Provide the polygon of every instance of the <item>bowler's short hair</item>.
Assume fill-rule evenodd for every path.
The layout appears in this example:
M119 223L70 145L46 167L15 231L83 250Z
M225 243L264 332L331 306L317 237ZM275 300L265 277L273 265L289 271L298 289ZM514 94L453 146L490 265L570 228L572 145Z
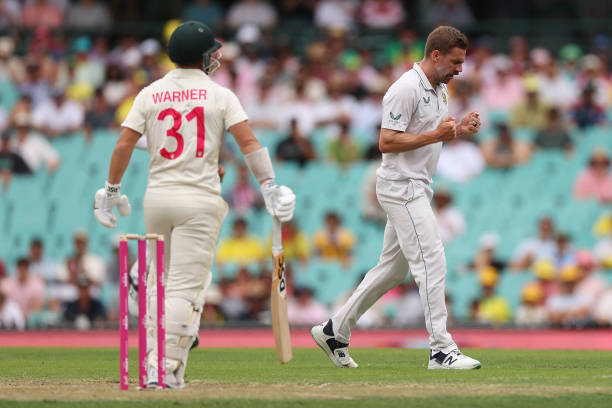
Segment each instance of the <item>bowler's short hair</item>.
M444 55L449 53L453 48L457 47L465 50L468 46L468 41L466 36L462 32L455 28L450 26L439 26L428 35L425 46L425 57L429 57L434 50L438 50Z

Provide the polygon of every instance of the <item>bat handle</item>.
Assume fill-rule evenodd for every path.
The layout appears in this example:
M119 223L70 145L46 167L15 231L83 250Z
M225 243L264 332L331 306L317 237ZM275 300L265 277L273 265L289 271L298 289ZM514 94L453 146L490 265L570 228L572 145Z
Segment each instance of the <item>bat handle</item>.
M282 223L277 217L273 217L273 222L272 245L272 251L274 255L280 254L283 250L282 246L282 242L281 227Z

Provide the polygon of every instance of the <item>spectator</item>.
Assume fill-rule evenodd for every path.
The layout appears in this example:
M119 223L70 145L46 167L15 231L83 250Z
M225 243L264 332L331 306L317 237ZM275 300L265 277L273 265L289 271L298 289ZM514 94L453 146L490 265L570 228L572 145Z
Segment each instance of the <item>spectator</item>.
M495 294L495 290L499 277L497 270L493 267L487 267L479 271L478 276L483 292L481 297L477 302L477 310L476 317L478 322L496 325L504 324L509 322L511 318L511 311L507 300L503 297Z
M32 102L29 96L25 95L21 95L19 99L14 103L13 107L9 116L9 126L15 126L15 120L18 116L27 117L31 117L32 109Z
M304 233L300 231L296 223L295 219L282 224L282 239L284 255L287 261L298 261L305 263L309 260L311 248L308 238ZM272 237L270 237L268 241L267 249L266 253L271 253L272 241Z
M593 303L599 298L608 286L607 282L602 275L597 272L597 266L595 258L592 253L587 250L580 250L575 253L574 257L576 266L579 270L581 276L576 288L576 292L580 294L584 294L593 299Z
M393 29L405 21L405 11L401 1L395 0L365 0L361 6L360 15L361 13L361 20L366 27L374 29Z
M220 242L217 252L217 263L222 264L233 263L245 266L255 262L261 262L264 258L264 250L261 242L255 235L247 235L247 223L243 218L239 218L234 221L233 226L232 235Z
M426 20L430 28L434 28L440 25L450 25L461 29L471 26L474 22L474 18L471 10L465 0L438 0L429 7L426 17Z
M297 125L297 121L295 118L290 120L290 131L288 137L284 139L277 145L276 152L276 158L280 161L288 161L297 162L302 167L309 162L316 159L316 152L310 140L302 135L299 130Z
M227 15L227 23L230 28L237 29L248 24L253 24L264 29L269 29L276 25L277 19L277 11L268 3L261 0L240 0L232 5L229 9Z
M532 268L534 274L537 279L537 282L540 286L544 292L545 296L543 296L547 299L551 296L559 292L559 288L555 279L556 271L555 267L551 261L546 259L542 259L533 263Z
M0 280L1 280L7 276L7 274L6 267L4 262L0 257Z
M8 297L0 290L0 329L9 330L24 330L26 327L26 323L22 312L17 303Z
M110 29L112 24L112 18L107 5L103 2L92 0L79 0L76 4L69 7L65 25L71 30L80 31L106 31Z
M79 130L83 124L84 116L83 108L77 103L66 98L63 90L59 89L55 89L52 93L52 99L35 108L32 117L32 122L35 127L49 137L52 138Z
M551 259L555 250L554 233L554 225L551 217L542 217L538 223L538 235L535 237L530 237L520 242L509 267L516 270L523 270L531 267L536 260L541 259Z
M30 263L30 271L33 276L43 278L49 284L58 280L58 265L52 260L44 256L44 246L42 240L39 238L34 238L30 243L29 259Z
M482 173L485 167L485 162L482 152L475 143L465 138L456 138L443 144L437 168L437 174L446 179L459 183L465 183Z
M380 204L376 195L376 189L377 171L381 164L381 153L376 143L375 149L376 155L376 160L373 160L366 170L361 191L362 196L361 201L362 214L365 219L383 225L387 222L387 216Z
M548 315L544 303L545 299L544 292L539 284L535 282L531 282L523 287L521 294L521 298L522 302L516 311L515 320L516 325L522 327L541 327L548 323Z
M15 42L13 38L9 37L0 37L0 80L10 82L17 84L23 82L25 68L22 59L14 54L15 48ZM0 15L0 20L3 18Z
M553 251L553 255L551 259L558 270L559 270L569 265L574 263L574 257L575 251L571 243L570 236L562 232L558 232L555 238L556 245Z
M65 264L60 266L58 273L58 279L63 282L77 285L79 277L83 275L88 279L89 284L99 287L106 281L105 270L106 272L106 262L100 257L88 251L88 237L86 231L78 230L74 236L74 254L66 260Z
M241 164L238 168L238 178L235 185L230 190L227 200L237 214L237 215L242 217L246 215L250 209L254 209L258 210L262 208L264 204L261 195L253 186L250 179L250 173L246 165Z
M355 237L351 231L341 226L341 220L339 215L334 212L328 212L325 216L325 226L314 234L314 244L317 250L318 255L323 258L329 260L339 260L345 263L350 263L351 252L356 242Z
M183 12L182 17L183 21L197 21L205 24L211 28L213 32L217 32L217 30L222 23L223 17L223 9L213 0L194 0L191 4L186 7Z
M460 210L452 205L453 198L450 191L443 187L437 189L434 195L434 206L433 210L437 221L438 231L442 240L445 244L450 242L457 237L463 234L467 230L467 225L464 217Z
M44 281L39 277L32 276L29 269L30 263L27 258L20 258L17 263L16 273L14 277L6 278L0 281L0 290L10 299L17 303L26 321L30 313L38 311L42 308L44 299L45 289Z
M21 22L21 6L19 0L0 0L0 30L5 32L12 28L15 28L19 26Z
M610 228L607 235L597 241L594 249L594 253L597 263L603 268L608 269L612 269L612 228Z
M354 25L355 16L358 5L358 1L354 0L322 0L316 3L314 14L314 22L317 27L330 30L341 30L343 31L351 29Z
M538 89L539 85L536 77L532 76L525 78L524 83L526 95L526 99L513 107L510 122L511 126L516 127L526 127L535 130L542 129L546 123L547 114L550 108L539 96Z
M455 80L453 83L453 97L452 102L449 106L449 115L457 118L461 118L475 110L484 118L488 117L488 107L484 104L480 94L475 92L475 87L471 81L467 80ZM479 129L479 133L485 131L489 124L486 120Z
M59 154L47 140L41 136L32 132L30 118L24 115L19 115L15 117L16 135L12 141L12 149L22 157L30 169L34 172L38 171L43 164L49 173L54 173L60 165L60 158Z
M107 103L104 97L103 90L101 89L96 89L91 108L90 108L85 115L84 120L86 136L90 140L94 131L110 129L114 123L114 111Z
M219 284L219 288L221 293L221 299L219 305L219 309L223 317L227 321L236 321L249 319L249 311L248 304L241 294L232 283L230 279L222 279Z
M103 85L105 78L105 68L104 61L99 60L90 54L92 46L91 41L88 37L82 36L74 40L72 46L74 53L74 71L71 88L69 89L70 93L76 94L79 93L80 100L84 101L88 101L91 97L95 89Z
M512 71L512 62L506 55L497 55L492 58L491 64L495 67L496 77L489 83L484 83L481 90L485 105L490 109L501 111L505 113L518 104L522 100L524 93L524 88L519 76Z
M612 201L612 174L609 169L610 165L610 159L607 151L602 148L595 148L592 153L589 162L589 167L580 173L574 185L574 196L579 199L595 199L603 203L608 203Z
M293 295L288 299L287 306L288 318L290 325L302 327L309 327L325 320L328 315L328 310L323 304L314 299L312 289L305 287L298 287L294 289Z
M562 109L568 108L574 103L577 96L576 85L573 79L566 75L562 75L559 70L556 61L550 57L544 64L542 72L538 74L539 93L544 102L552 106Z
M580 129L584 129L596 125L602 124L605 120L605 110L594 100L595 88L594 86L590 81L582 91L580 100L578 102L571 110L571 115L576 126Z
M158 56L161 50L161 45L155 38L147 38L138 46L142 56L140 67L136 75L141 75L144 82L148 84L162 77L166 72L160 63Z
M25 76L18 86L21 95L27 97L31 102L32 107L36 108L43 103L46 102L50 95L51 91L51 85L48 78L45 75L42 68L41 63L37 58L31 57L26 63Z
M610 327L612 324L612 286L604 292L597 302L594 308L593 313L593 317L596 322L601 326L606 327Z
M96 299L92 297L91 290L91 283L86 276L82 275L77 279L76 285L78 289L78 295L77 299L66 304L64 310L64 319L73 325L75 329L84 330L88 330L97 323L101 323L106 317L106 313L103 305Z
M505 169L509 169L528 161L531 155L531 148L528 143L513 139L509 127L504 124L497 124L498 134L497 138L484 141L481 145L481 149L483 157L487 165L494 168Z
M504 270L506 266L506 262L498 258L495 252L499 243L499 236L494 232L485 232L479 239L479 248L473 259L468 266L469 268L477 271L478 272L491 267L500 272Z
M2 184L3 189L7 189L14 174L31 174L31 171L22 157L11 150L11 139L9 134L3 132L0 142L0 181Z
M422 323L424 318L420 296L418 287L413 279L410 279L397 287L400 291L397 298L392 302L395 312L392 319L392 323L394 327L413 327L420 326Z
M340 132L336 139L329 142L327 147L328 155L331 161L338 164L343 167L346 167L361 158L361 149L350 132L350 123L347 121L339 121L340 128Z
M47 0L33 0L25 4L22 15L22 27L26 29L33 29L42 26L48 27L52 29L56 29L60 28L64 20L64 13L62 9L51 2Z
M569 133L564 125L558 108L553 107L549 109L547 116L547 125L537 133L534 142L537 147L543 149L562 149L567 153L571 153L573 146Z
M587 295L581 294L576 292L576 286L580 278L580 271L574 266L568 266L563 269L559 275L560 289L560 293L551 296L547 301L546 306L548 311L549 319L553 325L567 327L582 327L586 326L590 319L590 307L592 300Z
M115 108L127 97L130 90L130 83L125 78L124 73L118 65L114 63L110 63L106 68L106 80L103 86L103 94L106 101L111 108Z

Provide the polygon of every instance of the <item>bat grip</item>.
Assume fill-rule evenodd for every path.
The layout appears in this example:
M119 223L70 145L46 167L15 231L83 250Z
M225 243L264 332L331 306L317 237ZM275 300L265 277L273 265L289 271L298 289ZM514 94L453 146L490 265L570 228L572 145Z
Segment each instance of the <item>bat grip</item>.
M273 255L277 255L283 252L282 244L281 225L280 220L276 217L273 217L273 221L272 242L272 251Z

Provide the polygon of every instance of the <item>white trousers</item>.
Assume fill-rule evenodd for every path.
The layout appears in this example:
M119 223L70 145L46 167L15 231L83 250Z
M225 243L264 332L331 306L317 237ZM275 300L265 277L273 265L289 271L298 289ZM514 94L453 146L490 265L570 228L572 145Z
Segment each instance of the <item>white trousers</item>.
M147 194L143 203L146 228L147 233L163 234L165 242L165 270L167 279L165 299L166 317L166 370L168 374L173 373L178 384L182 383L189 350L197 335L206 292L211 280L210 267L212 263L221 224L227 213L228 207L224 200L218 196L185 198L170 194L163 196ZM156 285L156 256L155 241L150 241L151 264L147 281L147 296L148 300L147 313L148 322L147 341L149 372L150 378L156 378L157 362L156 356L157 340L155 332L157 304Z
M433 194L432 189L425 183L415 180L410 180L406 182L390 181L378 178L376 185L377 198L387 215L387 222L384 234L383 248L378 263L366 275L349 299L336 313L332 318L333 328L338 341L349 343L351 330L364 312L370 308L381 296L404 281L410 271L419 288L419 292L424 313L430 348L435 351L449 352L457 347L446 328L447 314L445 302L445 286L446 262L443 245L439 235L434 214L430 204Z

